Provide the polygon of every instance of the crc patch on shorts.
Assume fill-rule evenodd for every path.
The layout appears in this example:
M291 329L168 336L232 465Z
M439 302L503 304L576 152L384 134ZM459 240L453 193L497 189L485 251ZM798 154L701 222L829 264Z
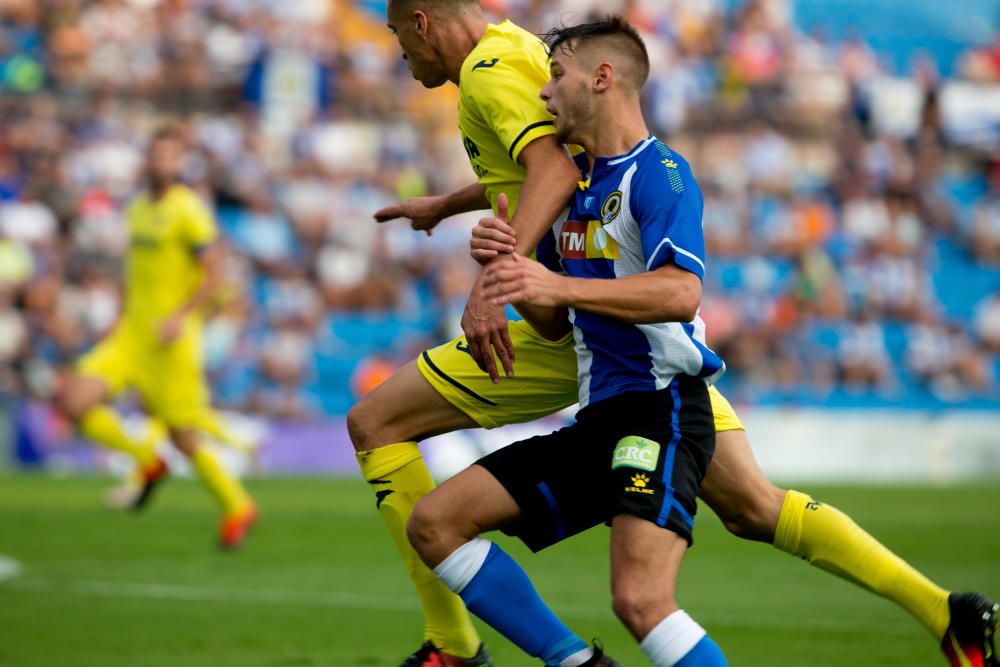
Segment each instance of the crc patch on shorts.
M660 455L660 444L654 441L640 436L628 435L618 441L613 452L611 469L615 469L623 467L628 467L652 472L656 470Z

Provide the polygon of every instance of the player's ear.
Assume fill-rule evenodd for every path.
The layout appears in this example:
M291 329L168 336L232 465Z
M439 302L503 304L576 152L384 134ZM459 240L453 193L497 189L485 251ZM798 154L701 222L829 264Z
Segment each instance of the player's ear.
M428 17L422 10L415 10L413 15L416 31L417 33L426 38L428 29Z
M596 92L603 92L609 88L613 82L615 73L612 65L606 62L602 62L594 69L593 76L593 87Z

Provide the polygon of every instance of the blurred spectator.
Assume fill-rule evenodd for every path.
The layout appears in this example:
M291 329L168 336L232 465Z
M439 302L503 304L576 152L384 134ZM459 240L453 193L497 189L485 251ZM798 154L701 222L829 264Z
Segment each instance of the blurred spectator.
M981 391L991 383L986 368L985 355L973 345L968 335L960 325L944 323L930 311L925 311L919 321L910 326L908 333L907 366L937 396L946 400L960 399L969 391Z
M974 81L991 83L1000 81L1000 29L995 34L993 43L984 47L970 50L966 53L960 66L961 73L964 77Z
M969 233L969 244L973 254L979 261L987 264L996 265L1000 264L1000 162L993 165L990 174L988 191L976 202L972 214L972 223Z
M874 389L885 390L889 385L890 358L886 346L883 326L868 312L860 312L852 322L844 324L837 352L837 360L843 383L847 388L855 390Z
M996 292L978 304L975 314L974 325L976 335L989 352L995 354L1000 353L1000 292Z

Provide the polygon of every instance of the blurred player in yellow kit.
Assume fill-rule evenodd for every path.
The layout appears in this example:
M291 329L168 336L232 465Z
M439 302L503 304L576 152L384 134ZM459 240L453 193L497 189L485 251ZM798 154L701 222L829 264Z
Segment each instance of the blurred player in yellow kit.
M174 446L188 457L197 476L221 505L220 545L225 548L237 548L257 516L254 502L238 480L223 467L216 453L202 442L202 431L220 435L220 422L210 406L210 393L203 375L202 350L202 310L219 285L221 272L220 250L214 243L218 234L212 216L198 195L178 181L184 156L184 143L174 130L165 127L153 136L148 149L147 190L136 196L126 210L130 239L125 265L125 306L117 326L77 363L76 371L67 381L60 397L61 407L88 439L128 454L136 461L141 482L131 503L132 508L144 507L157 483L167 474L167 468L155 451L155 432L138 441L124 431L119 416L106 402L127 388L136 390L156 423L164 424Z

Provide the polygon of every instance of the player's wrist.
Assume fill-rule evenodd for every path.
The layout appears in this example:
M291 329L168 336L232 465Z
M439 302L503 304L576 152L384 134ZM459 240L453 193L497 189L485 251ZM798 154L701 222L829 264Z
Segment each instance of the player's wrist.
M577 295L576 291L578 279L555 274L555 280L553 284L553 306L562 308L569 307L573 307L577 299Z

